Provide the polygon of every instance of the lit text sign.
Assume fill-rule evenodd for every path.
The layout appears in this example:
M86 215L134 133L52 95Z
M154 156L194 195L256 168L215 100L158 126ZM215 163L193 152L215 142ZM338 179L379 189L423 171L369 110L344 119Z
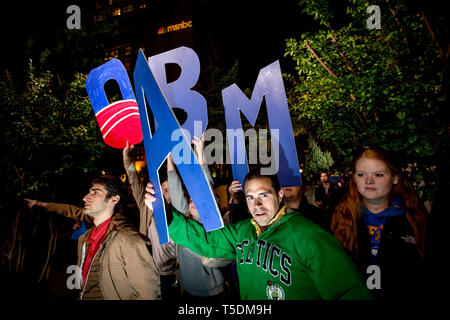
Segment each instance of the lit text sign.
M160 27L157 32L158 35L164 34L170 32L182 30L188 28L192 28L192 21L189 21L185 22L184 20L180 23L176 24L165 27Z

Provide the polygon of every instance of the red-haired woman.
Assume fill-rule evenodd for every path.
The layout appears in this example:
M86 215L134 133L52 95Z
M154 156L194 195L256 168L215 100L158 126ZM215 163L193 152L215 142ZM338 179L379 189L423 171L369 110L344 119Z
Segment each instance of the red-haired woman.
M358 155L355 159L348 191L334 213L331 225L332 232L352 257L364 276L368 277L367 284L377 298L393 298L400 299L408 297L428 294L424 291L425 281L425 275L424 252L427 220L424 211L420 209L417 197L402 176L401 172L394 164L387 153L379 150L367 149Z

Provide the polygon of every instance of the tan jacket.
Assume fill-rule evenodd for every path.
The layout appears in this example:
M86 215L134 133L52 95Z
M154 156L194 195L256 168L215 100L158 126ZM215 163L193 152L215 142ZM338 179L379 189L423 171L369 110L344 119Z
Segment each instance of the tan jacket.
M107 231L107 235L102 245L104 248L99 256L100 262L100 271L99 280L101 289L104 299L109 300L130 300L141 299L150 300L161 299L159 274L154 261L147 247L149 243L148 239L137 231L134 227L126 218L119 214L115 214L112 219ZM84 209L69 205L52 203L48 203L46 211L55 212L76 220L88 222L92 222L91 218L83 213ZM78 265L81 269L84 258L83 251L87 253L87 246L86 244L92 229L90 229L78 239Z
M176 249L174 244L171 240L167 243L162 245L160 244L153 212L145 205L144 197L145 195L145 185L140 182L135 168L133 162L128 158L123 158L124 165L132 191L132 192L140 213L140 222L139 231L150 238L152 249L152 254L159 272L162 275L171 275L176 273L177 267Z

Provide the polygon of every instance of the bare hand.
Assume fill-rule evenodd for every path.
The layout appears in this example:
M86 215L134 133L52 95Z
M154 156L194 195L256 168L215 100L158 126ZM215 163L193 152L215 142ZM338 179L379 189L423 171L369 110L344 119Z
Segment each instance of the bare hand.
M155 191L152 184L149 182L145 188L146 192L144 197L144 201L147 206L150 210L153 210L153 208L152 204L156 199L155 195L154 197Z
M204 146L205 142L204 137L204 132L200 138L199 138L195 136L193 137L192 142L194 144L195 150L197 154L200 166L206 163L204 155Z
M73 226L72 229L72 230L76 230L80 228L81 226L81 222L79 221L75 221Z
M232 201L235 203L237 203L241 200L236 197L236 193L243 191L242 188L242 184L237 180L233 180L228 190L230 194L230 202Z
M47 207L47 203L36 200L35 200L24 198L24 199L27 203L27 204L30 209L34 207L35 206L43 207Z
M134 149L134 145L129 146L129 142L127 139L126 144L126 145L124 149L123 150L123 158L131 158L131 151Z
M168 173L169 171L173 171L175 169L172 155L170 152L167 158L167 169Z

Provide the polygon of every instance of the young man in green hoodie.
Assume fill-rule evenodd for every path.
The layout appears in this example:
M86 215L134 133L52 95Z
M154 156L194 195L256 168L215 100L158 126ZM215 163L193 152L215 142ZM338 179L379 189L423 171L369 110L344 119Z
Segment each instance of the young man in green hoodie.
M195 221L186 218L181 214L175 211L167 217L170 237L174 242L187 247L200 255L213 258L236 259L239 281L241 298L245 300L282 299L296 300L335 299L372 299L357 269L338 241L331 235L296 211L288 213L283 205L283 192L280 188L277 177L261 175L259 169L248 173L244 180L244 192L248 208L253 218L241 221L212 232L206 232L202 226ZM150 208L155 199L153 185L147 184L146 203Z

